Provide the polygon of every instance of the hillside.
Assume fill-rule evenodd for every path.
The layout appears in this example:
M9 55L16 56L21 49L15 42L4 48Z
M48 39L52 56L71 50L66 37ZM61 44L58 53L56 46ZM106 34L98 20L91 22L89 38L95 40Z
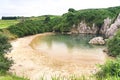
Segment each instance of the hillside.
M52 31L57 32L69 32L74 28L79 28L80 24L83 24L81 25L86 26L87 30L88 30L90 31L84 33L99 33L100 29L102 26L104 22L104 18L105 19L109 17L111 20L111 24L113 23L120 12L120 6L116 7L114 7L99 9L91 9L79 10L77 11L72 8L69 9L67 13L66 13L61 16L53 16L51 17L50 15L46 15L44 19L42 20L38 19L34 19L30 20L29 19L15 25L10 26L8 29L10 32L18 36L19 37L25 36L28 35L37 34L35 33L50 32ZM81 33L83 32L78 32Z
M20 21L14 20L0 20L0 29L4 28L8 28L7 27L18 23Z

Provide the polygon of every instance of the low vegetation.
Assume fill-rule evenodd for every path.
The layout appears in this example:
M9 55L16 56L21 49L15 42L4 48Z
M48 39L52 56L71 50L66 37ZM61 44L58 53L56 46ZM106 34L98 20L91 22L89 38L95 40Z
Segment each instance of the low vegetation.
M0 34L0 73L6 73L6 71L8 71L10 66L12 65L13 61L5 57L5 52L6 54L9 50L10 51L11 46L9 42L8 43L8 38L5 36Z
M8 26L17 24L19 21L17 20L0 20L0 29L7 28Z
M100 66L100 71L98 71L96 75L95 75L97 79L98 80L120 80L120 29L115 36L111 39L108 40L107 45L108 51L108 55L112 56L113 58L114 56L114 60L110 60L105 63L105 64Z
M71 75L66 77L64 76L59 76L61 75L58 76L54 75L56 76L52 76L48 78L44 76L40 77L40 80L93 80L93 77L91 76L87 77L83 75L81 76Z
M108 52L108 54L111 56L116 57L120 55L120 29L115 36L111 39L110 38L107 44Z
M107 61L104 65L100 65L100 71L96 73L96 76L97 80L120 80L120 58L115 59L117 60L111 60Z
M8 39L5 35L1 34L0 35L0 80L26 80L28 79L18 77L14 75L12 75L7 72L11 66L12 66L13 62L12 60L7 58L6 56L5 58L5 53L6 55L8 51L9 52L11 50L11 46L9 42L8 43Z
M9 74L5 74L5 75L0 76L0 80L29 80L29 79L16 76L16 75Z
M102 26L104 19L108 17L112 19L113 22L114 20L118 14L120 10L120 6L116 7L114 7L102 9L91 9L81 10L77 11L71 8L68 11L68 13L66 13L61 16L53 16L47 15L43 17L45 17L44 20L37 19L33 20L27 20L22 22L15 25L10 26L8 29L11 33L17 35L19 37L21 37L34 34L39 33L46 32L50 31L49 32L53 31L56 32L69 32L71 29L74 23L77 26L81 21L85 22L89 26L91 26L94 22L99 29Z

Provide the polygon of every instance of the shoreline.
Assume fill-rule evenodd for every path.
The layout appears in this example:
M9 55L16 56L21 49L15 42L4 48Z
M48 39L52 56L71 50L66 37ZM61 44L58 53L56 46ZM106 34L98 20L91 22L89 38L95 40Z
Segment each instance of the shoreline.
M30 78L30 80L39 80L41 76L47 76L45 77L50 78L50 76L58 75L59 77L59 75L64 76L68 76L72 74L81 75L90 75L91 73L95 73L97 69L96 67L96 63L103 64L105 61L104 57L101 59L94 58L90 60L90 58L88 57L89 59L85 58L87 59L80 59L83 61L80 61L80 65L77 65L73 63L67 62L62 61L58 59L53 58L55 57L50 57L50 56L41 51L38 51L34 49L30 46L32 42L34 43L35 38L37 38L39 36L43 36L51 34L54 34L52 33L40 33L42 34L38 34L21 38L18 38L18 39L11 42L12 46L13 46L13 50L9 53L8 52L7 57L12 58L15 63L14 63L12 67L11 67L9 72L10 72L19 76L26 77Z

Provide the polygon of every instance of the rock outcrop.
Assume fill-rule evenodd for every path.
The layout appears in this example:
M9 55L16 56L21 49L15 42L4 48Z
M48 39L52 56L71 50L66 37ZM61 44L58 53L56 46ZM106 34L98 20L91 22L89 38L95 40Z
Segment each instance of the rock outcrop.
M114 36L120 27L120 13L112 25L112 19L109 18L109 17L105 19L104 18L104 23L102 27L99 29L95 24L94 22L92 26L88 26L85 22L86 21L82 21L77 25L74 24L73 27L72 25L71 33L81 33L90 34L88 33L93 34L98 34L96 33L102 34L106 36L106 38L110 38Z
M94 24L90 27L91 26L86 26L88 25L84 22L80 22L77 26L75 25L74 24L71 30L71 33L83 33L90 34L88 33L92 34L96 34L98 30L98 27L94 26L96 25Z
M106 37L109 38L113 37L116 33L118 30L120 26L120 13L117 18L113 24L112 23L109 29L108 28L105 34Z
M112 20L108 17L109 18L104 19L104 23L100 30L100 34L103 34L104 35L109 28Z
M88 42L91 44L96 44L101 45L105 44L105 40L104 42L103 37L96 37L92 39Z

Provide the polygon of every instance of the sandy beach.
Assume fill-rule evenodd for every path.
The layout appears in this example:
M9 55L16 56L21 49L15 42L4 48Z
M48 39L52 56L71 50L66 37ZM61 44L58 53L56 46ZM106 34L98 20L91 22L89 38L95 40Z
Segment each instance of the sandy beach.
M89 75L96 72L96 64L103 64L105 62L105 58L104 53L101 55L95 55L86 57L82 57L81 59L77 64L73 62L67 61L69 62L64 61L60 59L57 59L48 55L46 55L48 54L43 52L45 51L38 51L32 48L30 45L34 40L36 37L41 36L41 37L46 35L53 34L51 33L42 33L44 34L39 34L31 36L20 38L17 39L11 42L13 48L11 52L7 54L7 57L12 58L14 62L14 63L10 70L8 71L19 76L26 77L30 79L31 80L40 80L41 75L42 76L46 76L47 80L49 80L51 76L57 75L64 76L72 75L73 74L80 75L84 74L85 75ZM104 57L99 57L102 56Z

